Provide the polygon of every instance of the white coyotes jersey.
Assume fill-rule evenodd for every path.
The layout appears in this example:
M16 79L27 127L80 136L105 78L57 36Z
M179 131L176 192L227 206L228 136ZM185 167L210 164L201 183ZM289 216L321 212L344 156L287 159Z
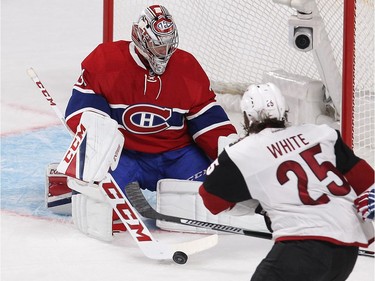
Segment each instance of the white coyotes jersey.
M226 149L227 154L238 168L243 176L252 198L259 200L264 209L268 212L272 222L273 236L276 241L300 239L318 239L340 244L367 246L368 241L374 237L373 224L365 223L358 217L353 204L356 194L336 167L336 158L334 146L338 138L337 132L326 125L310 125L309 124L281 129L266 129L245 139Z

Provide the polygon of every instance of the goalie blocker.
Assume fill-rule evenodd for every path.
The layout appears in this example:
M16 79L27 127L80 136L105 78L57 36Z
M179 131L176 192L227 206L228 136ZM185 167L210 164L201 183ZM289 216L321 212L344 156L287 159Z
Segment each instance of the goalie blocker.
M124 137L118 129L118 123L109 117L91 111L87 111L82 114L79 125L77 127L77 131L73 139L71 144L57 168L59 172L80 180L88 182L99 182L103 180L110 169L115 170L117 166L124 143Z
M72 214L73 220L79 230L86 234L106 241L110 240L113 231L121 231L125 230L123 224L117 221L118 218L109 205L102 197L98 195L97 185L92 183L99 182L105 178L109 170L116 169L120 155L124 142L124 137L118 130L118 125L116 121L106 116L89 111L83 113L79 124L70 146L59 164L50 164L47 169L46 197L47 207L55 213L68 215Z
M53 213L71 215L71 204L72 188L68 186L67 180L67 176L88 182L101 181L106 175L111 167L113 171L117 166L119 158L124 142L124 137L118 130L118 125L116 121L108 117L89 111L82 114L81 121L77 128L77 132L74 136L70 146L59 164L55 163L48 165L46 175L46 189L45 194L47 206Z

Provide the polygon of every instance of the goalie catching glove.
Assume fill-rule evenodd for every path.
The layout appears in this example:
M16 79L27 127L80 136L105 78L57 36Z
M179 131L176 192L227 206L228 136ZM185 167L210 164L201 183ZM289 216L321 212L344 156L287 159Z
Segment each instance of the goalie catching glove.
M57 167L58 171L71 177L87 182L98 182L104 179L109 169L116 170L124 142L124 137L118 129L118 123L109 117L105 116L89 111L83 113L75 135L71 144L63 159Z

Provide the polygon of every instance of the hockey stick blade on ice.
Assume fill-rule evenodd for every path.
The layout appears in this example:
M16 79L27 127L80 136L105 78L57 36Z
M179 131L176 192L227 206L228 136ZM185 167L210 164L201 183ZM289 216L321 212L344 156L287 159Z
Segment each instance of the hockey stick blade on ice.
M140 188L139 187L138 183L135 182L130 184L126 188L126 194L128 198L134 207L143 217L148 218L181 224L190 226L204 228L224 232L244 235L258 238L267 239L272 239L272 233L254 231L236 227L213 223L190 219L178 217L162 214L158 212L153 208L151 206L144 196Z
M122 191L117 185L109 174L99 185L109 203L115 211L142 251L146 256L152 259L173 259L176 263L185 264L189 255L203 251L216 245L218 241L217 235L212 235L202 238L176 244L168 244L160 242L154 239L150 232L137 213L135 209L126 197Z
M118 186L111 180L110 180L99 185L100 190L103 194L107 201L112 207L118 215L120 219L134 240L142 251L144 255L152 259L156 259L160 260L167 259L171 259L177 263L182 264L186 263L188 256L189 255L203 251L216 245L218 241L217 235L212 235L202 238L176 244L168 244L159 242L153 238L150 232L139 216L134 208ZM26 72L34 82L48 102L62 123L71 135L75 135L73 133L66 124L64 116L57 106L52 97L48 92L33 69L29 68Z

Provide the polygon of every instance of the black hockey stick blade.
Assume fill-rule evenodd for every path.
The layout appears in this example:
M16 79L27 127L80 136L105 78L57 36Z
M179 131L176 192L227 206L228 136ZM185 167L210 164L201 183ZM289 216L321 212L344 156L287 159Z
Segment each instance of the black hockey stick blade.
M374 251L365 250L363 249L359 249L359 255L362 256L370 257L375 258Z
M126 194L129 200L134 207L143 217L148 218L181 224L190 226L204 228L224 232L243 235L248 236L265 239L272 239L272 233L254 231L236 227L213 223L184 218L162 214L156 211L149 203L144 196L137 182L133 182L126 186Z

